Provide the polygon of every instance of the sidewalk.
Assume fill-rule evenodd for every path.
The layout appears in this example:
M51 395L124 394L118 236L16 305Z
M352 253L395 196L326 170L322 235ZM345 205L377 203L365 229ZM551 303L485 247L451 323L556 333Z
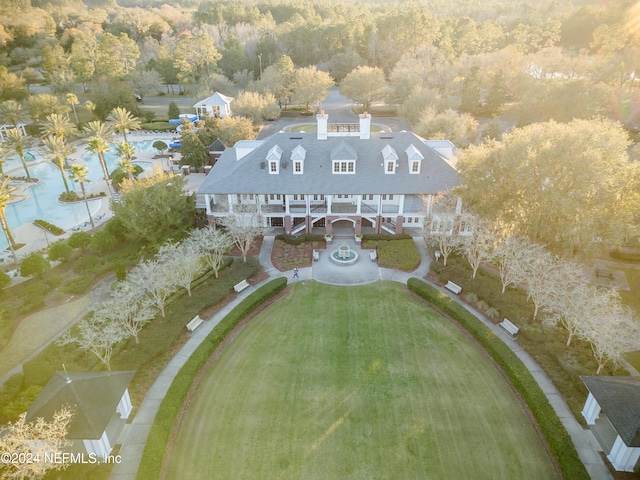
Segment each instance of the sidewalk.
M337 237L331 246L320 253L320 259L311 266L299 269L299 278L293 279L293 272L280 272L275 269L270 259L275 237L265 236L259 256L260 263L270 278L253 287L246 289L231 302L194 332L189 340L161 373L147 394L131 423L126 425L119 439L122 461L114 467L111 476L113 480L134 480L137 472L147 438L160 404L177 373L197 347L221 320L241 301L259 286L275 278L287 277L290 283L310 280L341 285L355 285L383 280L395 281L406 284L408 279L414 277L423 280L429 270L431 260L423 238L414 238L421 258L420 266L413 272L409 273L378 267L352 239ZM582 461L593 480L614 480L600 455L601 448L590 430L583 429L573 415L558 391L543 371L525 351L498 326L464 303L456 296L451 297L482 321L513 350L528 368L546 395L571 437ZM361 255L356 264L349 266L337 266L328 257L343 241Z

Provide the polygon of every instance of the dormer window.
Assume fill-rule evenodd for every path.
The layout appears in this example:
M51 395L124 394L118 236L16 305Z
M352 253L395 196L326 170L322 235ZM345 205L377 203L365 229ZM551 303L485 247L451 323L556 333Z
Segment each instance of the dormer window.
M291 155L291 160L293 163L293 174L303 174L304 170L304 162L306 155L306 150L300 145L299 145L293 149Z
M354 174L356 170L357 153L352 147L342 140L331 152L330 156L332 164L332 173L337 174Z
M269 151L266 156L267 161L269 166L269 174L279 174L280 162L283 150L278 145L274 145Z
M407 154L410 174L420 174L422 161L424 158L420 152L414 145L410 145L405 151Z
M395 150L388 143L382 150L383 162L385 174L395 174L395 170L397 165L396 163L399 158Z

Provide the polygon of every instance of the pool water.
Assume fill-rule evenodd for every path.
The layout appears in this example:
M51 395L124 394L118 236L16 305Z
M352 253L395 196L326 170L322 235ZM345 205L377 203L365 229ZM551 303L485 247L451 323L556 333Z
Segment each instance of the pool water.
M16 235L16 228L24 224L30 223L37 219L44 220L66 230L89 220L85 203L63 204L57 201L60 194L64 192L64 184L59 169L49 162L43 162L43 158L39 155L35 155L35 161L27 157L27 165L31 176L40 180L38 184L28 188L25 192L27 198L7 206L5 213L9 225L17 243L24 243L29 240ZM89 169L89 184L87 188L103 179L104 175L97 155L86 152L81 156ZM4 166L5 173L15 168L20 169L11 172L13 176L24 176L24 171L20 159L10 157ZM110 173L119 166L114 146L105 156L107 167ZM131 142L137 151L146 152L153 151L152 145L155 140ZM89 206L93 216L97 213L103 202L109 202L108 196L89 200ZM4 232L0 232L0 250L7 248L8 244ZM134 159L134 163L147 170L153 167L153 163L142 161L137 163ZM70 190L75 190L81 195L81 188L69 179L66 172Z

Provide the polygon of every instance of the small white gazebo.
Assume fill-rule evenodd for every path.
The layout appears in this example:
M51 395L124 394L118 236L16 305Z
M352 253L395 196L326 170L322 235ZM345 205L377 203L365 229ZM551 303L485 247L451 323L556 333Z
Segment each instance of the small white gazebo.
M73 408L74 414L68 428L66 439L70 442L69 450L74 453L88 453L103 458L111 453L132 409L128 388L135 372L131 371L87 372L67 372L57 371L37 397L27 412L26 421L33 421L40 417L48 421L52 418L54 413L64 406Z
M216 91L214 94L207 98L198 102L194 106L199 119L203 119L208 116L216 118L223 118L231 115L231 107L230 105L234 98L226 96Z
M607 455L608 459L617 471L632 472L636 470L640 456L640 377L602 376L580 376L589 392L582 414L594 435Z

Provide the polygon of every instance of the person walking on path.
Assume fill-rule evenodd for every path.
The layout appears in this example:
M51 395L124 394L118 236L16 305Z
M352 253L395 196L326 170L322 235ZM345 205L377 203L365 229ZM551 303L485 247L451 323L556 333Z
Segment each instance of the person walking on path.
M299 273L297 268L294 268L293 273L293 278L299 278Z

